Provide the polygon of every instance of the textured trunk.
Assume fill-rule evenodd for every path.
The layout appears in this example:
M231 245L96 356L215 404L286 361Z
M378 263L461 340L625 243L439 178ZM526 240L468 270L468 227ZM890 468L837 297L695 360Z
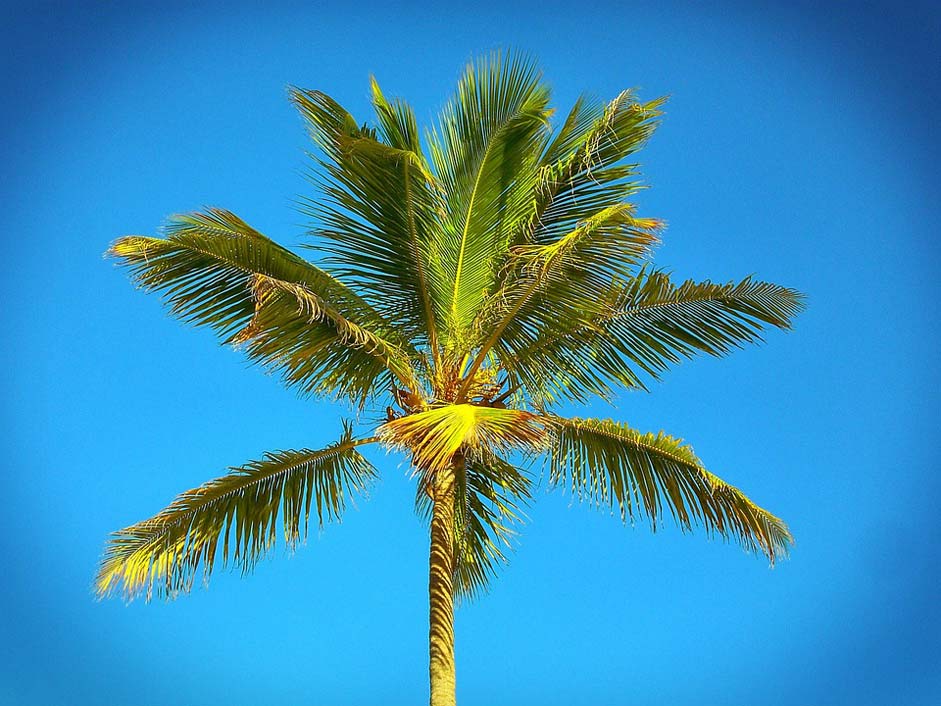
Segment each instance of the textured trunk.
M455 478L452 468L436 473L433 489L433 510L430 534L429 590L430 612L429 650L430 662L430 706L454 706L456 701L456 685L454 651L453 612L454 606L453 573L454 490Z

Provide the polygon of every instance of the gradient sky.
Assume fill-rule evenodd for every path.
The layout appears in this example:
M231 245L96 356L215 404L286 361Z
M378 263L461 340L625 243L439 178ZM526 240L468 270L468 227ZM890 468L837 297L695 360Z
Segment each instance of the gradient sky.
M827 3L753 5L546 1L459 4L442 9L360 3L269 4L264 12L234 3L152 11L131 4L29 4L3 10L1 167L4 331L0 341L3 429L0 531L0 704L130 704L418 704L427 701L426 539L401 459L374 452L385 474L370 498L289 557L281 547L248 578L223 570L204 588L170 603L95 601L91 582L107 533L159 511L179 492L272 449L322 445L336 438L345 409L297 397L215 340L166 317L157 297L139 293L101 252L120 234L153 234L167 215L208 205L227 207L284 245L302 243L305 224L294 200L313 191L304 179L306 136L286 97L287 84L325 90L365 121L371 72L387 93L408 98L425 124L445 101L467 59L492 47L515 46L539 56L561 111L583 90L605 98L634 85L644 99L670 93L664 125L640 156L650 189L639 196L640 212L670 222L656 261L679 276L726 281L753 274L807 292L810 304L793 331L727 357L684 362L647 394L632 393L590 412L682 436L712 470L788 521L798 541L790 560L774 568L733 546L668 527L655 535L541 488L513 560L486 598L458 610L458 695L461 705L668 704L672 706L941 704L939 629L938 320L939 13L935 7L864 4L832 11Z

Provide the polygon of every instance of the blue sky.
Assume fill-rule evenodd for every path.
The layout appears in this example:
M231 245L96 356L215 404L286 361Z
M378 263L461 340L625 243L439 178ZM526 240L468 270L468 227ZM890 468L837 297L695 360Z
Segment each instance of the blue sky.
M101 252L120 234L152 234L167 215L211 204L228 208L287 246L302 243L305 224L294 200L313 191L303 178L305 134L285 95L288 84L325 90L365 121L371 72L389 94L408 98L425 124L444 102L468 58L503 45L538 55L562 111L584 90L605 98L634 85L645 99L670 94L664 125L641 156L649 189L638 197L641 212L670 222L656 260L679 276L724 281L754 275L806 291L810 304L791 334L770 333L765 344L720 359L697 359L677 367L647 395L632 393L590 412L685 437L709 467L788 521L798 541L791 559L773 569L735 547L668 527L654 535L542 488L512 562L486 598L460 609L457 619L458 695L461 704L869 705L941 703L937 429L938 268L937 9L869 4L830 10L824 2L773 5L570 2L455 4L446 9L369 4L172 5L158 12L130 5L71 7L49 3L4 9L0 175L6 271L1 279L5 327L0 343L3 425L0 614L0 704L414 704L427 699L426 533L412 511L412 488L400 458L373 453L385 474L370 498L289 557L280 548L249 577L217 572L210 586L170 603L95 601L90 586L108 532L153 514L179 493L267 450L324 444L336 437L343 409L296 397L212 338L166 317L157 298L137 291Z

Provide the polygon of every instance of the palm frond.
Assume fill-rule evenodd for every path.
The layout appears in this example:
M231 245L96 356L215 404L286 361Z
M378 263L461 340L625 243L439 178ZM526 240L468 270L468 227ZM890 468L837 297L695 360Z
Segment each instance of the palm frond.
M335 275L352 284L386 317L394 320L407 338L437 348L438 321L446 310L443 293L447 288L438 264L436 235L440 207L438 190L421 149L412 109L401 100L390 104L373 81L373 96L380 127L379 134L369 128L357 128L352 116L328 96L315 91L292 90L292 99L307 121L312 136L327 157L318 160L321 170L313 179L321 187L322 197L316 201L303 201L305 211L315 219L313 248L327 254L326 264Z
M309 363L320 363L321 370L328 359L347 358L352 366L360 365L377 373L373 378L356 377L361 383L350 391L361 400L376 386L378 378L385 370L399 377L403 385L417 386L411 360L418 357L414 349L396 335L396 330L362 298L337 279L252 229L235 215L220 209L211 209L206 212L176 216L166 226L166 238L128 236L117 240L108 252L131 269L133 279L144 289L161 293L171 312L186 323L213 328L227 343L255 343L248 348L251 359L291 369L305 365L308 374L299 378L286 376L287 383L297 383L307 391L331 388ZM315 358L300 361L294 356L301 347ZM281 335L258 341L258 336L277 329ZM275 290L291 295L275 297L263 294ZM316 351L310 347L310 336L318 341ZM298 336L287 338L286 331L293 330Z
M232 561L248 573L276 542L280 517L281 534L290 548L306 536L311 508L315 509L319 523L339 519L347 503L355 494L363 494L378 473L355 448L376 439L354 439L350 425L346 425L341 440L319 451L307 449L277 452L238 468L226 475L180 495L171 505L153 517L114 533L108 542L95 585L99 596L120 591L128 600L143 594L149 600L154 592L165 598L189 591L200 569L207 582L220 551L223 564Z
M417 123L413 109L404 101L400 99L395 99L391 102L387 100L374 76L370 81L373 105L377 118L381 137L385 143L397 149L410 152L419 156L423 155Z
M325 395L330 394L349 399L363 407L370 395L396 384L419 395L423 385L413 369L408 355L400 348L367 329L337 315L330 305L302 285L284 282L259 275L255 278L254 293L256 306L254 315L247 325L231 341L244 350L250 359L280 373L285 381L305 394Z
M459 82L456 94L441 112L437 127L429 136L431 162L441 187L446 206L439 252L446 280L451 284L448 309L451 348L459 346L470 329L475 314L484 296L492 290L497 267L512 234L529 209L530 196L537 177L538 156L548 140L549 92L533 62L519 55L494 53L468 66Z
M467 374L469 382L492 349L502 366L512 373L518 362L526 364L517 353L557 326L559 321L578 320L588 325L607 313L604 300L614 281L631 277L634 268L657 240L655 231L660 226L655 220L636 218L632 204L621 203L607 208L578 225L574 230L552 243L518 246L514 250L506 267L510 272L503 287L490 298L478 316L477 329L487 338L480 347Z
M367 126L358 126L355 120L341 105L328 95L320 91L300 89L292 86L289 90L289 97L303 118L309 135L315 144L334 162L342 160L342 154L347 139L375 135Z
M611 362L607 351L587 351L588 361L565 355L530 364L518 355L544 339L567 338L572 330L587 338L597 330L597 322L608 318L618 288L636 276L635 266L661 226L659 220L638 218L626 198L640 187L634 180L636 165L622 163L645 143L656 127L663 99L639 104L631 91L624 91L605 106L582 96L575 104L559 131L543 153L528 204L529 211L511 238L510 256L497 276L499 286L491 293L476 320L476 329L484 336L470 369L476 370L491 353L507 370L512 388L521 388L535 406L546 406L561 398L583 400L592 395L609 396L608 375L599 375L592 360L599 357L602 369ZM539 270L526 263L545 259L546 254L557 267L552 277L532 277ZM643 387L636 374L614 374L615 380L630 387Z
M540 163L543 167L554 165L572 154L585 144L589 132L594 129L604 114L605 105L587 95L583 94L576 100L562 124L556 132L541 157ZM542 176L547 177L549 172L543 172Z
M473 600L486 591L502 565L507 563L517 535L517 529L525 520L523 509L531 499L533 480L528 473L495 454L487 452L471 452L464 458L464 464L456 469L455 487L454 566L455 590L459 598ZM430 521L433 503L425 489L428 473L423 473L416 491L416 511L423 520Z
M695 524L701 525L709 533L736 540L746 551L761 551L772 563L786 556L793 539L783 521L756 505L740 491L706 470L691 448L680 440L664 434L641 433L615 421L551 417L545 422L554 430L549 459L551 484L569 488L576 497L595 504L616 507L625 521L646 515L655 530L661 523L665 508L685 532Z
M642 103L635 99L633 91L627 90L603 106L583 98L579 99L557 136L545 152L540 163L538 178L533 188L529 215L513 238L516 245L530 242L549 243L573 230L578 223L614 204L624 201L639 189L636 164L624 163L625 159L640 149L655 131L665 97Z
M642 375L646 374L656 379L671 365L699 353L721 356L742 345L761 341L761 332L767 325L788 331L793 317L803 309L803 295L793 289L747 278L737 283L720 284L688 280L677 286L663 271L641 272L627 284L617 285L598 300L602 313L594 314L591 321L569 320L548 328L512 352L522 364L511 372L525 385L545 385L545 371L564 371L564 376L552 378L562 393L570 386L573 398L587 390L601 395L613 381L631 387L643 387ZM533 374L531 370L540 372L543 382Z
M731 282L724 284L687 280L679 285L674 284L666 273L655 271L640 275L626 288L610 322L610 334L617 339L628 357L647 372L654 375L671 363L678 363L680 355L689 357L698 352L719 356L745 344L761 341L760 331L766 325L785 330L791 329L791 321L804 307L804 295L791 288L747 278L737 283Z
M545 440L545 431L538 416L527 411L462 404L437 407L389 421L378 429L379 436L387 444L411 452L413 466L430 472L450 466L453 458L460 451L503 451L515 449L533 449Z

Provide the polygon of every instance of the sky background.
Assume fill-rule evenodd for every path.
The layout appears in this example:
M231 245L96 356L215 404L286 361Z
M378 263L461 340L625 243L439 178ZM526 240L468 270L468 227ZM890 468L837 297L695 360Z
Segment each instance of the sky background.
M2 10L0 232L7 265L0 280L2 419L0 546L0 704L136 704L417 704L427 700L427 537L412 509L413 489L400 458L372 452L384 475L368 499L290 556L280 547L248 578L220 570L209 585L170 603L95 601L91 583L107 533L157 512L177 494L269 450L323 445L336 438L346 409L297 397L202 330L191 330L166 316L157 297L139 292L102 252L120 234L153 234L168 214L210 205L226 207L286 246L304 242L305 221L293 204L313 189L304 179L306 136L285 95L288 84L327 91L361 120L368 120L368 76L374 72L387 94L407 97L425 125L445 101L468 58L498 46L520 47L539 57L561 113L585 90L605 99L634 86L642 98L671 95L662 127L640 156L649 188L638 197L640 213L670 222L655 261L681 278L736 280L750 274L807 292L809 306L790 334L771 332L764 345L679 365L650 394L628 393L589 412L688 439L709 468L788 521L797 540L791 559L774 568L731 545L667 527L656 535L540 487L517 551L490 594L457 614L458 701L462 704L880 705L941 703L937 426L938 393L939 11L926 5L716 4L708 10L684 3L541 2L439 5L350 3L173 5L156 12L136 3L23 4Z

